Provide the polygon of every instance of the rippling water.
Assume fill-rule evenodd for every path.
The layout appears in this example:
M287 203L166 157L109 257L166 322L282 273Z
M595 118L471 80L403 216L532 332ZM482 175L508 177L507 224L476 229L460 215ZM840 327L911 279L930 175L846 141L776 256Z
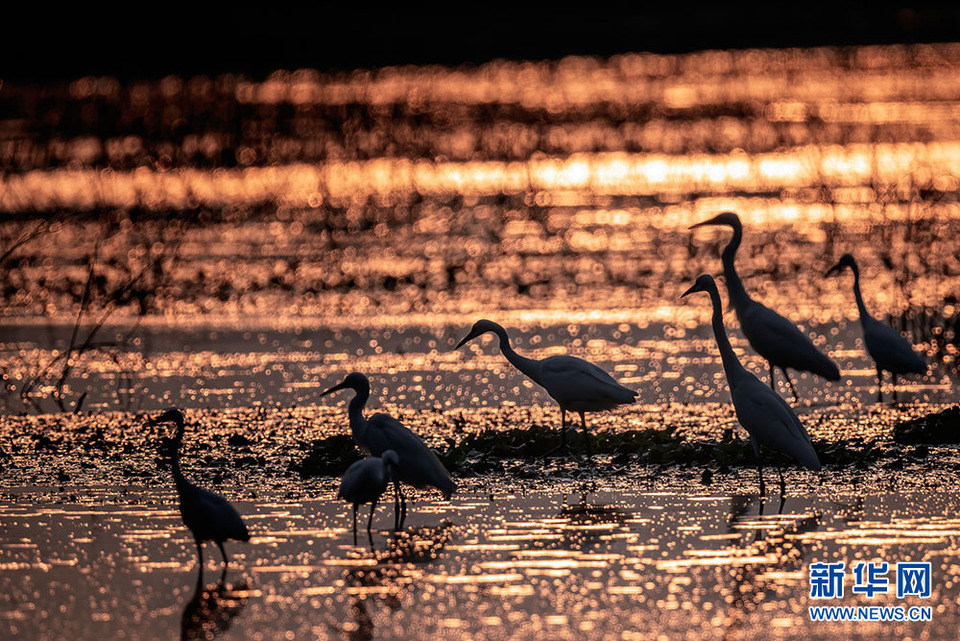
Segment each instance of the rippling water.
M777 638L946 637L956 628L956 453L950 447L904 449L889 440L895 423L956 404L960 206L960 44L691 54L377 70L330 75L302 69L258 79L229 75L122 84L111 78L84 78L59 86L0 86L0 412L4 415L0 453L0 629L14 637L194 637L221 632L243 637L451 638L755 638L757 629ZM700 272L717 274L728 231L687 228L726 209L740 213L746 229L737 264L751 294L799 324L842 368L839 383L797 375L800 416L819 443L867 442L884 454L878 460L829 464L821 475L788 470L788 499L758 499L751 467L654 464L641 457L506 463L494 473L462 478L463 491L448 503L418 494L410 530L394 538L378 530L372 549L352 547L347 507L334 501L335 478L302 479L293 470L311 441L344 432L342 401L321 400L318 393L354 369L371 375L374 400L443 449L480 430L557 424L559 413L547 395L504 362L489 339L452 349L478 317L507 325L519 351L537 358L568 352L598 363L640 394L639 405L589 417L599 432L679 426L682 437L702 444L721 440L734 421L704 301L678 298ZM934 567L933 624L810 624L806 568L810 560L931 560ZM198 442L186 457L192 477L231 496L251 524L252 544L228 547L237 565L218 588L212 561L197 593L194 556L165 475L154 459L159 433L143 426L143 413L174 404L191 409ZM868 309L906 332L932 364L929 375L900 379L900 407L878 407L874 366L864 352L849 277L824 279L823 273L849 250L858 257ZM741 360L762 379L767 371L727 312L726 324Z

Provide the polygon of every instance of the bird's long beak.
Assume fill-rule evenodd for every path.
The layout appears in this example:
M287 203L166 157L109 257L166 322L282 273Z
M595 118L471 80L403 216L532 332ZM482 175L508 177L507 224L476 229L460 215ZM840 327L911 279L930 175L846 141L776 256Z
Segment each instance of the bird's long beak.
M681 295L681 299L692 293L696 292L701 291L697 286L698 285L694 284Z
M715 222L717 217L713 217L713 218L694 224L687 229L695 229L700 227L707 226L716 225L717 223Z
M342 382L334 386L321 393L320 397L325 396L346 388L347 386L345 382Z
M458 349L468 342L474 338L475 338L474 334L471 332L466 336L458 342L458 343L454 349Z
M840 262L829 269L824 275L826 277L838 272L842 269L843 266Z

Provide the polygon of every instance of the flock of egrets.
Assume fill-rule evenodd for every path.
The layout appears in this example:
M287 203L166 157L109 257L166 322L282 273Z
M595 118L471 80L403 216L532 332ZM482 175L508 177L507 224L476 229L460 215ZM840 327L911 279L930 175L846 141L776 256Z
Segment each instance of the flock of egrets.
M713 309L712 326L739 423L746 429L758 461L760 495L765 494L760 446L786 454L808 469L821 470L821 464L807 431L789 404L775 391L774 372L779 367L797 399L797 392L786 370L807 371L832 381L840 378L839 369L793 323L750 297L737 273L734 260L743 235L738 215L728 212L693 226L719 225L732 227L733 236L721 255L729 298L749 345L769 363L770 388L763 384L740 363L732 348L724 327L720 294L712 276L702 274L682 296L705 291L710 297ZM447 498L458 489L449 472L421 439L394 418L381 412L366 418L363 411L371 392L368 377L356 372L324 392L324 396L347 388L355 391L347 411L353 440L366 457L350 466L342 478L338 496L353 505L353 534L356 542L358 509L361 504L371 503L367 529L370 536L375 506L393 482L395 504L394 528L400 530L407 514L401 482L420 488L437 488ZM585 413L606 410L633 402L638 393L621 385L604 370L580 358L560 355L538 360L522 356L512 348L506 329L494 322L479 319L456 347L489 332L497 335L501 352L512 365L543 388L560 405L562 445L566 449L567 412L579 413L589 452ZM153 422L175 422L177 430L166 445L180 502L182 520L194 536L202 569L202 543L215 541L227 565L224 540L249 541L249 533L237 511L222 497L188 482L180 470L179 453L186 426L181 411L171 408ZM926 373L927 365L901 333L869 316L861 296L858 263L846 253L827 275L850 268L854 275L853 287L867 351L876 364L878 380L882 388L884 370L893 374Z

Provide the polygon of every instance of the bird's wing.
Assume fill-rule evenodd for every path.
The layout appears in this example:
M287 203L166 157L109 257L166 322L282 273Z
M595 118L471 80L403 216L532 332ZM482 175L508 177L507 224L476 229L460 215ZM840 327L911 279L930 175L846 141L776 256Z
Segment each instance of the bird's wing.
M217 540L235 539L241 541L247 541L250 537L244 522L232 504L223 497L215 493L193 485L193 494L191 501L204 521L203 529L210 538Z
M874 319L864 325L864 341L871 356L882 369L900 374L905 373L926 373L927 365L920 355L915 352L912 345L905 337L892 327Z
M812 372L830 380L838 380L840 375L837 366L827 356L820 352L808 337L791 321L756 301L752 301L740 319L742 330L755 351L776 366Z
M610 407L620 404L633 402L637 392L624 387L605 371L597 366L582 359L569 356L555 356L543 360L541 372L544 387L561 406L585 403L595 403Z
M439 489L447 495L452 494L457 488L449 473L431 449L417 436L396 419L386 414L379 413L372 415L368 421L367 436L371 451L376 457L391 449L397 453L399 460L397 471L401 480L417 487L433 486Z
M742 381L731 389L734 404L738 420L759 443L793 457L799 462L809 468L817 470L822 468L812 444L809 434L791 407L779 395L755 378L751 377Z

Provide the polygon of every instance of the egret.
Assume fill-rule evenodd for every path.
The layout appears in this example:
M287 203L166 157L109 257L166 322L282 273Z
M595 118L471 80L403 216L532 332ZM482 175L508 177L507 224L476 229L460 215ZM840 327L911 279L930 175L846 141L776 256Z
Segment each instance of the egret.
M172 472L179 498L180 512L183 522L194 536L201 573L203 565L202 544L206 541L214 541L219 548L224 560L224 576L229 564L229 559L223 546L223 541L230 540L245 542L250 541L250 536L244 523L237 511L225 498L195 485L183 477L180 464L180 450L185 431L185 423L183 414L179 409L171 408L150 422L154 424L173 422L177 427L175 435L169 444L169 454L172 458Z
M708 275L701 275L681 297L697 292L708 292L713 305L712 326L721 357L738 421L748 432L758 463L760 495L765 495L760 446L765 446L790 456L807 468L818 471L822 468L807 431L787 402L774 391L768 388L742 366L731 347L723 324L722 307L719 293L713 278ZM781 470L781 495L784 486Z
M733 231L733 237L722 252L722 263L729 299L745 336L753 349L768 362L771 388L775 389L775 367L783 372L796 401L799 397L787 369L810 372L831 381L840 380L839 368L814 346L810 339L799 330L792 322L750 297L744 287L735 267L735 256L742 239L742 226L739 216L732 212L724 212L711 219L692 225L690 229L706 226L729 226Z
M826 272L826 276L842 271L845 267L849 267L854 275L853 288L863 332L864 343L869 354L876 364L878 384L878 402L883 402L882 387L883 371L891 371L894 388L893 395L896 402L896 386L898 374L926 374L929 366L914 350L911 344L895 329L871 317L865 306L861 293L859 268L853 256L848 253L842 256L837 264Z
M399 459L395 451L387 450L379 457L369 457L355 462L345 471L337 496L353 504L353 526L354 542L356 546L357 534L357 511L361 503L372 503L368 520L367 532L372 542L372 535L371 531L373 515L378 501L385 491L390 481L394 479L394 472L398 466Z
M348 407L349 424L354 441L365 456L382 456L389 450L393 450L400 460L396 466L395 485L395 522L397 530L401 527L406 515L406 502L400 487L400 480L417 488L434 487L441 491L447 500L458 488L449 473L431 449L417 436L396 419L386 414L378 413L367 419L363 416L363 411L370 394L370 384L366 376L358 372L352 372L340 383L323 392L322 397L343 389L353 389L356 393Z
M489 320L482 319L477 321L466 336L457 344L456 350L472 339L491 332L497 335L501 352L511 364L543 388L561 407L561 429L562 448L566 449L566 415L567 411L579 413L588 453L590 453L590 442L585 419L585 413L612 409L620 405L633 403L638 393L623 386L602 369L582 359L566 355L558 355L539 360L524 357L513 351L506 331L501 325Z

